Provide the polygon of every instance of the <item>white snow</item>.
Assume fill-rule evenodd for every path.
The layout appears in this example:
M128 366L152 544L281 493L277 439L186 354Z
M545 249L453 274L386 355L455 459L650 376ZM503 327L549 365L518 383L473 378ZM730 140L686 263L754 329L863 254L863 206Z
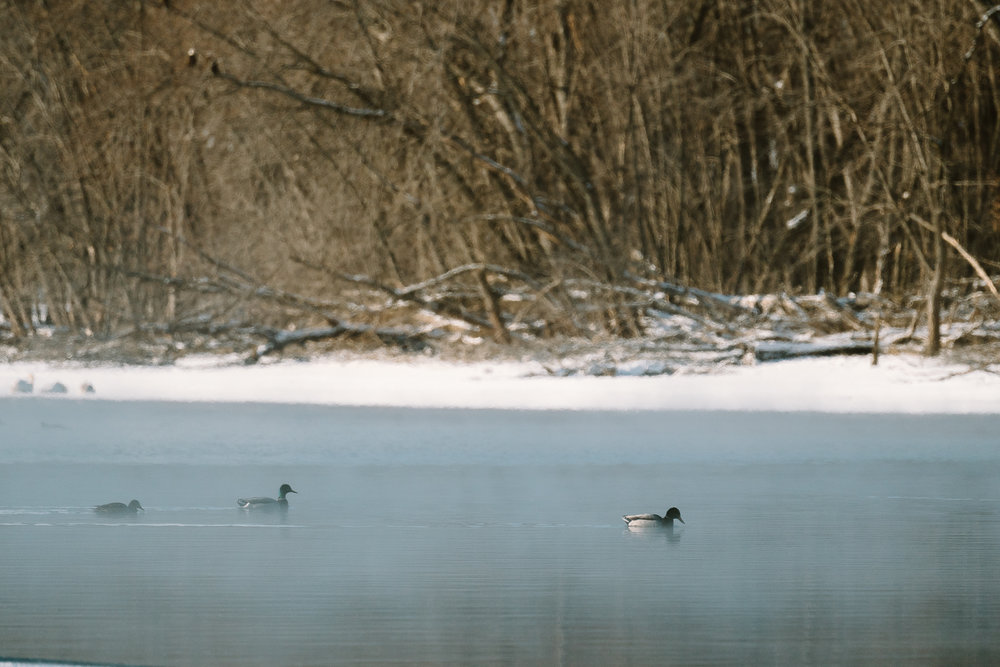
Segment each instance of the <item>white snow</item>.
M34 396L54 400L116 400L213 401L385 406L526 409L691 410L724 410L987 414L1000 412L1000 373L909 355L884 356L875 367L866 356L811 358L722 368L710 373L643 376L637 367L634 375L554 377L536 362L450 363L432 359L384 360L333 357L304 362L284 361L245 367L232 358L204 357L186 359L173 366L135 367L17 362L0 366L0 396L26 396L13 391L19 379L34 377ZM58 382L67 387L67 393L44 393L39 388L54 387Z

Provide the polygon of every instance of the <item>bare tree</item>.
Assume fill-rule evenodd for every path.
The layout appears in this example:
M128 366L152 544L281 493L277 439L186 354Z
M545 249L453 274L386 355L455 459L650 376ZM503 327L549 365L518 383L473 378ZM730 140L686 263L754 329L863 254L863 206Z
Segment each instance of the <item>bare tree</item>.
M988 6L944 0L883 4L844 0L820 4L794 0L665 2L573 0L411 3L389 0L250 2L234 7L193 0L164 3L68 2L49 7L0 1L0 76L9 94L0 99L0 260L0 308L13 336L26 336L42 319L77 332L177 330L205 323L272 330L338 324L337 331L392 328L403 317L451 317L502 343L530 336L633 336L643 333L644 314L667 284L670 306L682 309L695 290L725 292L872 292L898 299L921 294L928 325L927 352L937 350L940 306L952 281L1000 266L996 115L1000 112L996 13ZM950 248L962 248L964 262L948 262Z

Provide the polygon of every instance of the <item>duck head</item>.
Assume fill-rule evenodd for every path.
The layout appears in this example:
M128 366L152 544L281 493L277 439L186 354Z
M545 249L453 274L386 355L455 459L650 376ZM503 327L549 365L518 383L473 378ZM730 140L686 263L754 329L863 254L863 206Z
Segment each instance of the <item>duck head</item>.
M685 523L681 517L679 510L675 507L671 507L666 513L664 517L665 519L670 520L676 519L682 523Z
M297 493L289 484L285 483L286 484L282 484L279 490L279 499L285 499L287 493Z

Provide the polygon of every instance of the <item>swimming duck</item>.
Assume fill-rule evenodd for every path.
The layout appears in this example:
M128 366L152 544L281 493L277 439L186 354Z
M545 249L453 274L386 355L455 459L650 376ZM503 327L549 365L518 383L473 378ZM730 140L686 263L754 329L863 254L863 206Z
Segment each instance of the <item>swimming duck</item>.
M138 500L133 499L128 505L120 502L116 502L99 505L93 509L97 512L111 514L135 514L139 510L144 510Z
M296 493L288 483L280 485L279 496L277 500L267 497L238 498L237 502L238 506L244 509L259 509L279 507L282 508L287 508L288 504L286 497L286 493Z
M683 523L685 523L681 517L679 510L675 507L671 507L663 517L656 514L646 514L624 515L623 518L630 528L635 527L642 527L663 526L672 528L675 519Z

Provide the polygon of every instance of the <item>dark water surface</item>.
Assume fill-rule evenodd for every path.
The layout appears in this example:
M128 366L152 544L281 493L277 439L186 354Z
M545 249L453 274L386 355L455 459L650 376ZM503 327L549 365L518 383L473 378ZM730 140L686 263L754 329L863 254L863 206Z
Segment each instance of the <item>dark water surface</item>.
M149 665L498 664L998 664L1000 650L1000 416L907 416L681 412L599 413L424 410L0 399L0 656ZM620 514L664 510L678 505L687 523L674 531L628 532ZM288 513L248 513L235 507L236 496L275 495L282 481L296 488ZM139 498L147 512L126 519L96 515L91 505Z

